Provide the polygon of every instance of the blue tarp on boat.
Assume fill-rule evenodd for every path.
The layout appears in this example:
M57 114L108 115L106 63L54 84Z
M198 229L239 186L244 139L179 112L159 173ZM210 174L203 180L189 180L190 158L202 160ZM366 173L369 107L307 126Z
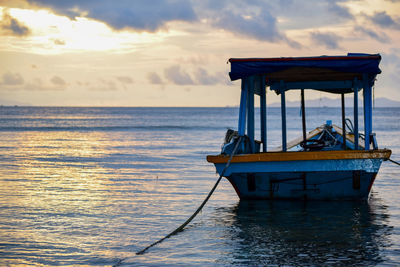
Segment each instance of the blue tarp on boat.
M321 70L328 70L330 75L329 78L333 77L332 74L337 74L337 80L342 80L347 79L348 75L340 76L340 74L368 74L369 78L372 82L376 75L380 73L379 64L382 57L378 54L358 54L350 53L346 56L331 56L309 57L268 58L233 58L229 59L231 66L231 71L229 74L232 81L255 75L266 75L267 80L270 73L271 74L282 72L293 68L298 71L299 69L308 70L308 75L312 69L319 70L319 73L314 74L324 80L328 80L321 76ZM290 72L286 72L286 76L291 76Z

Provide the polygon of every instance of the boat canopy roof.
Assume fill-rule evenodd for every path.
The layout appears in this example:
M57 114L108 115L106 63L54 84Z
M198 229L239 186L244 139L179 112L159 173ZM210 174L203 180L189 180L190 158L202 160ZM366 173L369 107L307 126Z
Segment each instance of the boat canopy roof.
M378 66L382 57L378 54L368 54L350 53L345 56L329 56L307 57L258 58L230 58L231 70L229 74L232 81L256 75L261 75L265 76L267 86L269 86L278 93L282 90L282 84L285 84L285 90L294 89L313 89L325 91L333 93L350 93L354 87L354 80L359 81L361 85L358 88L364 87L360 81L368 82L369 87L373 85L377 74L382 73Z

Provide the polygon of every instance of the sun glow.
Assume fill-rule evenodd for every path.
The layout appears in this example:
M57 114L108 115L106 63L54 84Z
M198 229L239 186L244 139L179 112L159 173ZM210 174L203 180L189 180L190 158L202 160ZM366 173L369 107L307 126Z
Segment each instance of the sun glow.
M7 50L13 50L19 47L34 53L43 54L55 54L68 52L107 51L112 51L121 53L135 51L136 47L145 44L161 42L168 33L158 33L136 32L128 30L115 31L106 24L98 21L80 17L73 19L63 16L56 15L46 10L32 10L13 8L8 9L0 8L1 15L8 14L30 29L30 34L26 36L7 36L0 44L2 48L7 48ZM18 43L18 46L14 45Z

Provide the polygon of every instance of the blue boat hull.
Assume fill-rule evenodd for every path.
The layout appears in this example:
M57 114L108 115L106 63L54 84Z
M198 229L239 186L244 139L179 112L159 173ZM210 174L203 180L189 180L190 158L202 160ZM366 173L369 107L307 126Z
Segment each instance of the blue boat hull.
M248 156L237 156L223 174L229 180L241 199L294 199L317 200L360 200L367 199L372 186L381 164L384 159L389 156L390 151L372 152L361 152L333 152L345 155L352 155L356 158L336 159L329 159L333 153L327 152L318 152L312 153L308 152L277 153L265 153L265 159L249 159ZM288 160L276 161L286 156L314 158L328 158L326 159ZM215 165L218 173L221 174L225 168L226 164L221 160L215 160ZM275 157L273 160L269 157ZM264 156L260 153L260 157ZM218 159L222 159L220 155Z
M208 156L207 160L215 164L218 173L229 180L241 199L284 199L319 200L363 200L367 199L376 176L380 168L382 161L390 158L391 151L386 149L369 151L359 150L325 151L301 152L275 152L235 155L228 165L228 157L224 155Z
M376 172L354 171L321 171L317 172L283 172L261 173L234 173L226 177L235 189L240 199L290 199L313 200L362 200L367 199L377 173Z

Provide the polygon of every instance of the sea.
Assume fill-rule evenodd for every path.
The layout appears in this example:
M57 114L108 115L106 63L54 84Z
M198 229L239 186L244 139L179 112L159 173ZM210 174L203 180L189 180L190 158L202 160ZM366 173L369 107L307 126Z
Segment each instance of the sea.
M240 201L229 182L223 179L201 213L182 231L148 250L142 256L135 253L169 233L185 221L199 206L218 178L214 166L206 161L206 156L219 153L227 128L237 129L238 107L206 108L120 107L16 107L0 106L0 266L60 266L311 266L389 266L400 265L400 167L389 161L383 162L368 201L357 202L279 201ZM373 130L376 134L379 148L391 148L393 160L400 162L400 108L374 108ZM306 109L307 131L311 130L331 119L334 124L341 125L340 108L316 107ZM268 149L281 145L281 120L279 108L268 108L267 113ZM301 136L301 108L287 108L288 140ZM360 109L360 129L363 130L362 109ZM345 112L354 121L352 109Z

